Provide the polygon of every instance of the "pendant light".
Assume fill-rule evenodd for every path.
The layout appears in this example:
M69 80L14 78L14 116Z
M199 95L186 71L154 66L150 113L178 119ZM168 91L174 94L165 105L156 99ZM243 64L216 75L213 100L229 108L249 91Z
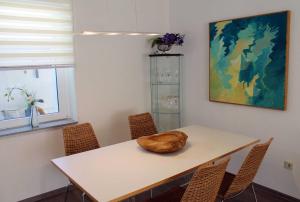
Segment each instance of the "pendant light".
M98 35L109 36L117 36L121 35L134 36L157 36L162 35L162 33L154 32L141 32L137 31L138 23L137 6L136 0L134 0L134 6L135 24L135 29L133 32L127 31L84 31L80 33L75 34L77 35L92 36ZM107 7L107 2L108 0L105 1ZM109 8L105 9L108 10L108 9Z

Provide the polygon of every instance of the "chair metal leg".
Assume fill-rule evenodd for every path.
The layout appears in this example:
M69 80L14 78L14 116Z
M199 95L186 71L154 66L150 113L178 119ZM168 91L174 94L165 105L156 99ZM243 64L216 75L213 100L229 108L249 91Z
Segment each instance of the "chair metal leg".
M70 182L67 186L65 195L64 202L67 202L69 192L71 184Z
M221 199L221 202L225 201L225 200L234 198L238 196L243 193L245 193L243 192L247 189L244 189L244 190L238 193L237 194L225 199Z
M85 197L86 193L84 191L81 196L82 202L85 202Z
M152 200L153 196L153 189L150 189L150 197Z
M251 185L253 193L255 198L255 202L258 202L255 190L253 184L253 182Z
M258 202L256 193L254 188L253 183L251 183L251 187L255 198L255 202ZM244 190L239 193L229 198L226 199L230 199L231 199L236 197L243 193L245 190ZM220 202L224 202L225 200L225 199L221 199Z

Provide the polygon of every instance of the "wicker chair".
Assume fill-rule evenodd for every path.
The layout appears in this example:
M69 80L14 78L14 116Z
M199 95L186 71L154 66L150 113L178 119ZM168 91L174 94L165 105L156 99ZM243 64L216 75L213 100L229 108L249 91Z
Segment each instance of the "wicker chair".
M272 137L270 140L263 144L258 144L252 148L242 165L237 175L226 173L223 180L219 193L219 198L223 201L228 199L233 198L238 195L244 191L251 185L253 193L254 193L255 199L257 202L257 199L254 188L252 182L266 153L273 139Z
M99 148L100 146L98 142L93 129L90 123L85 123L81 124L78 124L74 126L69 126L64 128L63 130L63 134L65 150L66 155L70 155L95 149Z
M128 117L131 134L132 139L136 139L142 136L146 136L156 134L157 132L157 130L151 115L150 113L144 113L140 114L132 115Z
M79 124L72 126L65 127L63 130L63 136L64 142L65 152L66 156L79 153L99 148L100 146L98 142L95 134L91 124L89 123L82 123L84 124ZM64 201L67 202L69 190L72 183L70 179L70 182L66 189L66 192ZM81 198L83 202L85 201L85 195L86 195L83 191Z
M180 187L167 192L154 198L149 200L149 202L180 202L178 201L185 202L215 202L224 174L226 170L227 165L229 161L229 157L227 159L215 165L204 167L199 167L195 172L186 189Z

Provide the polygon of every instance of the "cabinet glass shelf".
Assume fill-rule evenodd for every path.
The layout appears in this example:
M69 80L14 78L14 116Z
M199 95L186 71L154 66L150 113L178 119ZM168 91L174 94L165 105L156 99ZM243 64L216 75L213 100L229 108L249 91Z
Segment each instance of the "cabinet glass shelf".
M182 106L181 87L180 85L181 81L181 62L183 55L181 54L155 54L150 56L150 64L151 102L151 109L154 120L157 127L160 132L163 131L175 129L181 127L181 104Z
M179 83L150 83L153 85L179 85Z

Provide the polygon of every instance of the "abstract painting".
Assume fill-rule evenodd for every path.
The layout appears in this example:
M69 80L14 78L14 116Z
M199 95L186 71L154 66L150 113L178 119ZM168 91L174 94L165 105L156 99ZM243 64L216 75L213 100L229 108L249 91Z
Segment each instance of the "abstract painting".
M209 24L210 48L210 81L209 97L210 101L236 104L284 110L286 108L288 52L289 30L289 21L290 11L284 11L275 13L229 20L214 22Z

